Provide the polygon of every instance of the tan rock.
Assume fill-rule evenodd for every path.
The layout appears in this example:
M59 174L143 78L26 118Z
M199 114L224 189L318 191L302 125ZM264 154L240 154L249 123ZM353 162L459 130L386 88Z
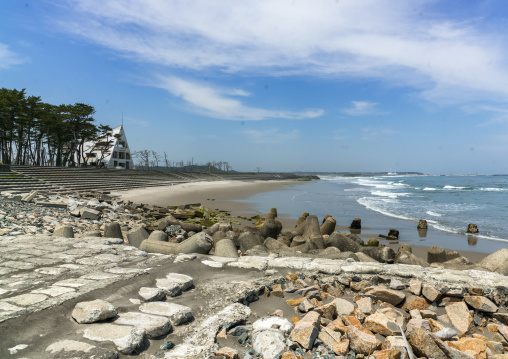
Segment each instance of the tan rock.
M403 309L409 312L410 311L414 309L423 310L427 308L428 307L428 303L426 299L421 297L415 296L409 296L406 300L406 301L403 306Z
M223 339L227 339L227 332L226 327L225 327L221 329L217 335L217 338Z
M418 296L421 294L422 286L422 281L417 279L411 279L409 283L409 289L411 293L417 296Z
M347 300L339 298L332 300L332 302L336 308L336 314L339 315L349 315L353 312L355 308L354 304Z
M373 356L377 359L400 359L402 354L400 350L394 349L386 349L384 350L376 351L372 353L372 357Z
M428 319L430 327L430 328L432 332L439 332L439 331L444 329L447 328L447 327L438 321L431 318Z
M349 351L349 347L350 341L347 339L346 339L334 344L329 348L335 353L335 355L341 356L345 356Z
M333 319L336 315L336 307L334 303L333 302L315 308L314 311L318 312L322 317L328 319L333 320Z
M410 331L417 328L422 328L428 331L432 330L431 329L430 325L428 320L424 319L411 319L407 324L407 331Z
M454 326L460 333L464 333L468 332L471 327L473 323L473 315L469 311L466 304L463 302L458 302L456 303L451 303L445 307L446 312L451 322Z
M372 298L368 297L364 297L357 300L356 303L358 307L359 310L363 313L367 315L371 314L373 310L373 303Z
M298 322L296 324L290 335L290 339L299 343L303 348L307 349L311 349L315 340L318 336L321 316L316 312L312 311L308 313Z
M302 302L305 300L307 300L307 297L300 297L302 298L294 299L290 299L286 301L286 304L290 306L297 306Z
M486 326L488 332L495 333L498 331L498 325L493 323L491 323L487 324L487 328Z
M282 298L284 298L284 294L283 289L281 284L273 284L272 288L271 295L274 296Z
M389 303L396 306L404 300L406 296L402 291L394 290L381 286L374 286L372 287L368 287L364 289L365 294L371 295L375 296L378 300Z
M336 332L331 329L326 327L322 327L320 333L319 331L318 337L324 344L326 346L329 348L334 344L341 341L342 337L340 333Z
M508 325L508 313L495 313L494 312L493 317L498 320L502 323L506 325Z
M377 312L365 318L364 326L373 332L386 336L400 335L401 333L398 325L394 322L389 319L384 313Z
M423 319L422 314L421 316L420 310L417 309L413 309L409 311L409 313L412 319Z
M316 307L310 301L306 300L303 300L298 306L299 311L303 313L306 313L314 309Z
M281 359L302 359L304 358L299 355L294 354L296 353L290 352L286 352L282 354Z
M405 342L403 337L401 336L389 336L385 338L385 343L384 343L387 349L395 348L400 347L405 347Z
M299 320L300 322L300 318L298 317L292 317L291 320L291 322L294 326Z
M425 284L422 289L422 295L426 298L431 302L435 302L439 300L440 299L442 295L439 289L437 289L434 285L430 284Z
M355 326L348 326L346 332L347 337L350 342L350 348L357 353L367 355L380 348L381 342L373 335L368 334L362 331L361 327Z
M345 323L349 326L362 326L361 322L354 316L343 316L343 319Z
M434 340L429 332L424 329L418 328L408 332L407 338L413 349L416 355L422 357L438 359L447 359L447 357L439 347Z
M498 311L498 307L491 301L487 298L482 296L464 296L464 299L466 303L475 309L479 310L480 311L490 313L494 313Z
M227 359L239 359L239 355L238 351L232 348L228 347L222 347L224 348L220 348L216 353L216 356L221 357L223 357Z
M508 341L508 326L504 325L499 325L498 328L498 333L500 333L505 340Z
M464 337L456 341L447 341L446 344L451 347L466 353L473 355L475 359L487 359L487 348L485 342L481 339Z

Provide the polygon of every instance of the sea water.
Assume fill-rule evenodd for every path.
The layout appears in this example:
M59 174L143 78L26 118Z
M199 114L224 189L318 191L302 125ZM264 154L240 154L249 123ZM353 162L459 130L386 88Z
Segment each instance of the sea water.
M385 231L390 227L398 227L412 229L405 237L413 241L428 241L425 245L442 245L449 248L465 249L478 243L478 237L484 243L493 242L483 248L487 252L502 247L508 247L508 176L416 176L389 176L357 177L323 176L318 180L299 185L289 186L283 191L259 193L247 201L253 203L259 213L266 213L272 205L277 207L278 211L291 218L296 218L304 212L308 212L321 218L330 213L340 225L348 226L354 217L360 217L364 228L374 228L372 233ZM444 236L438 233L451 233L465 237L468 223L476 223L481 233L469 238L467 242ZM430 232L435 234L422 239L414 229L421 218L427 220Z

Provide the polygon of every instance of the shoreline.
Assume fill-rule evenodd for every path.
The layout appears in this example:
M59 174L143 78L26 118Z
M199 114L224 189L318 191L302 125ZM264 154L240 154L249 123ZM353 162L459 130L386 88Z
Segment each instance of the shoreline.
M279 213L277 218L282 224L285 229L293 228L298 220L278 208L278 200L274 199L270 206L266 206L264 210L259 210L259 204L254 200L258 195L266 196L290 189L290 186L303 184L306 182L291 180L276 180L274 181L231 181L197 182L166 186L111 192L112 195L117 196L124 200L152 205L165 206L174 206L198 203L213 210L217 210L230 213L232 217L250 217L258 215L264 218L272 206L277 208ZM406 243L410 244L415 255L426 260L428 249L436 243L416 243L406 240L392 241L380 239L380 243L387 245L396 251L401 244ZM484 252L466 249L458 249L444 242L437 244L448 250L457 250L460 254L473 262L477 262L493 252ZM360 237L366 241L371 237L384 231L377 226L364 227ZM460 235L443 232L429 227L430 234L443 238ZM336 230L343 232L349 232L349 228L338 220ZM235 218L241 227L253 226L253 222ZM384 225L391 222L395 219L386 217L382 219L384 223L382 227L387 227ZM404 220L406 228L413 223ZM401 224L403 220L395 220ZM369 209L364 208L362 212Z

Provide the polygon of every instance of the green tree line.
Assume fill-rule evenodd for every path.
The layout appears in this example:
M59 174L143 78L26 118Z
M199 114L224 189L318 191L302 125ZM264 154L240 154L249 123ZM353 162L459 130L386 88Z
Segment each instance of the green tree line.
M75 166L87 162L83 155L74 156L75 153L83 154L82 148L85 142L96 139L98 135L111 131L110 126L96 125L93 116L96 110L92 106L82 103L55 105L43 102L39 96L27 96L25 89L20 90L0 88L0 161L6 164L44 166Z

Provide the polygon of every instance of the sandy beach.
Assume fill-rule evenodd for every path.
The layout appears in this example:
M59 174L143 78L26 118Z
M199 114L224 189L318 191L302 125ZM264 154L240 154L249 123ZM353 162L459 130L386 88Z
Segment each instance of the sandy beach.
M140 203L163 206L193 204L198 203L211 209L216 210L228 211L234 216L242 216L249 217L257 215L264 217L271 207L277 207L276 200L267 207L265 211L261 211L248 199L257 194L284 190L289 186L305 183L300 181L289 181L231 181L197 182L167 186L138 189L112 192L112 194L135 203ZM479 261L488 254L477 251L460 249L459 253L474 262ZM411 244L414 254L426 260L428 248L434 244ZM291 228L295 226L297 220L280 211L277 219L282 223L284 228ZM366 228L360 236L367 241L376 231L382 233L380 228ZM388 245L396 251L404 241L380 241L384 244ZM345 223L337 223L337 228L341 233L350 231ZM440 245L449 250L456 250L444 242ZM452 235L450 234L433 231L444 238ZM252 225L252 223L239 219L240 225Z

